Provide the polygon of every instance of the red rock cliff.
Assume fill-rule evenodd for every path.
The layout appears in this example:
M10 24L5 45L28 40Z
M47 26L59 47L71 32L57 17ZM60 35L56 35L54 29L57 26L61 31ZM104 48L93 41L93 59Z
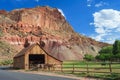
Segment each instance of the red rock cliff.
M74 32L74 31L67 21L65 19L58 10L59 9L47 7L35 7L37 8L33 8L17 9L10 12L3 11L0 11L0 32L1 30L3 35L1 35L0 40L4 40L8 42L12 45L17 45L19 49L19 47L23 47L25 43L26 38L30 44L36 43L44 43L44 44L43 48L48 52L53 55L53 56L62 60L80 60L83 58L84 54L88 53L91 54L96 55L101 48L102 47L107 45L109 44L102 43L78 34Z

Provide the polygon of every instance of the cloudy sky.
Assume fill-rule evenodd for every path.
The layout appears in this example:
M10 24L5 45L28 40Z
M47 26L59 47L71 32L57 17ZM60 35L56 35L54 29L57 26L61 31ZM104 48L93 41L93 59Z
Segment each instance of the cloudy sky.
M8 11L10 11L14 9L21 8L31 8L39 5L42 6L46 6L46 5L51 7L58 8L58 9L66 19L73 27L75 31L79 33L90 37L98 41L106 42L109 43L113 43L115 39L120 39L120 0L0 0L0 8L1 10L4 9Z

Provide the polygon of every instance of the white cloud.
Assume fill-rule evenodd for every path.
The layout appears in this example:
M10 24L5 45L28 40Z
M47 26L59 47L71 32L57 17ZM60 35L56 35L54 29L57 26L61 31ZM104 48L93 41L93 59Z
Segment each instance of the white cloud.
M101 37L105 36L105 34L100 34L98 35L92 35L91 37L96 40L98 41L105 40Z
M62 9L58 9L58 10L62 15L63 16L66 18L66 17Z
M89 7L93 6L91 5L93 1L93 0L87 0L87 6Z
M101 10L99 12L95 12L93 15L94 19L94 22L92 23L90 23L90 25L94 25L95 29L95 31L97 34L93 36L92 37L97 40L100 41L111 43L113 43L115 39L120 39L120 11L112 9L105 9Z
M108 3L101 1L99 3L95 4L95 7L100 7L106 5L110 5Z
M96 32L100 34L105 33L105 30L104 29L100 27L101 28L96 28L95 31Z

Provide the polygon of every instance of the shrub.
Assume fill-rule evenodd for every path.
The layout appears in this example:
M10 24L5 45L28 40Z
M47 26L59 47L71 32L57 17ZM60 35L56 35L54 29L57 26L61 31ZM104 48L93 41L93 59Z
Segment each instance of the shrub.
M4 35L1 29L0 30L0 37L3 37Z
M89 54L85 54L84 57L85 60L87 61L91 61L95 60L94 56Z
M13 60L3 60L5 61L1 61L1 65L9 65L13 64Z

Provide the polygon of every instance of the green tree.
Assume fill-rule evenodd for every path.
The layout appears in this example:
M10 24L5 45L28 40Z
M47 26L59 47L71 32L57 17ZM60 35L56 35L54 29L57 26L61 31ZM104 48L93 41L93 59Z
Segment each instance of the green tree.
M116 40L113 45L113 49L112 53L113 53L115 61L116 60L120 60L120 40Z
M94 56L89 54L85 54L83 59L87 60L85 61L91 61L95 60ZM87 72L88 74L89 72L88 62L86 62Z
M85 60L88 61L93 61L95 59L94 56L89 54L85 54L84 57Z
M100 54L101 55L97 55L95 58L98 60L105 61L105 57L104 54Z
M120 54L120 40L116 40L113 45L113 49L112 52L114 55L119 54Z
M104 54L102 53L107 54L112 54L112 52L113 46L106 46L108 47L103 47L99 52L99 54Z
M98 54L95 58L98 60L105 61L107 60L108 61L112 61L110 60L114 57L113 56L112 52L113 46L106 46L108 47L103 47L99 52L99 56Z

